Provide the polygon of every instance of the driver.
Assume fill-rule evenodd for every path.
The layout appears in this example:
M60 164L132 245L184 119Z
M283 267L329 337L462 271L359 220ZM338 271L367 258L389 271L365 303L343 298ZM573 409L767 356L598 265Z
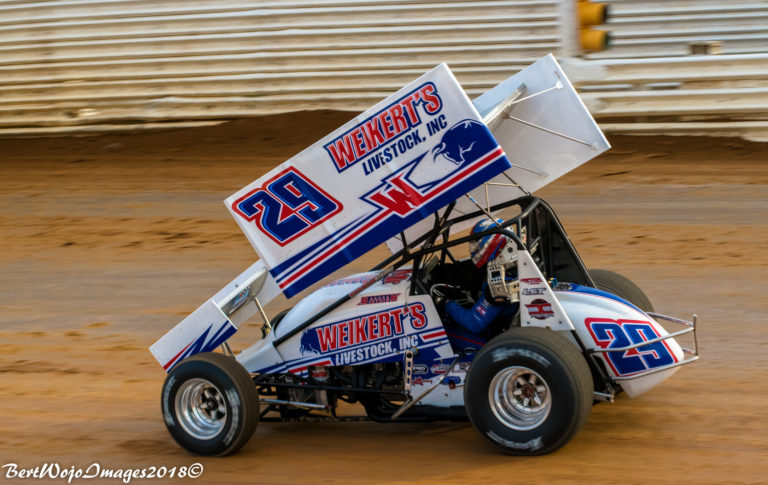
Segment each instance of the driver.
M449 299L445 304L445 313L456 323L473 334L480 334L497 317L501 315L514 315L518 310L518 303L493 304L487 296L487 282L484 280L480 296L472 308L464 308L457 302ZM501 234L492 234L479 239L474 240L469 243L469 249L472 262L485 274L485 266L499 255L509 241L508 237ZM473 228L470 234L474 235L488 230L497 224L493 221L485 219L478 222ZM498 223L504 222L499 218Z

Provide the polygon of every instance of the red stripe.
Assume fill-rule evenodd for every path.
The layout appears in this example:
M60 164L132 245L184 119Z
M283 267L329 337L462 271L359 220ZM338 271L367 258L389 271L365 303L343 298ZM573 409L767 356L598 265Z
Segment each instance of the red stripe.
M429 334L423 335L421 338L425 340L442 336L443 336L447 333L443 330Z
M299 277L328 257L329 253L333 253L338 248L347 244L350 240L355 238L374 224L378 222L383 218L391 214L391 210L381 214L347 237L330 248L324 253L315 258L312 262L306 263L302 269L298 271L292 276L279 284L280 289L284 288ZM466 174L474 171L477 165L483 165L491 162L503 155L503 151L501 147L496 147L498 148L479 161L474 163L461 172L432 191L424 196L426 198L433 198L435 194L442 191L447 187L455 184L456 180L464 178Z
M466 341L475 344L482 346L484 345L484 343L477 341L461 336L453 334L448 334L449 337Z
M493 248L486 249L482 259L476 264L478 268L482 266L487 263L490 256L506 243L502 235L498 234L494 234L492 241L488 244L494 244Z
M326 361L310 363L302 367L295 368L290 370L289 372L292 373L299 373L304 371L308 369L308 367L318 365L332 365L332 362L329 360L324 360Z
M163 366L164 370L166 370L178 359L181 354L185 352L194 341L193 339L193 342L191 342L167 363Z
M293 281L315 266L321 261L326 258L328 254L347 244L350 239L354 239L360 233L368 229L372 225L376 224L382 219L391 213L385 212L370 221L359 229L344 239L328 249L325 253L319 256L310 264L306 264L303 269L297 272L292 276L279 284L280 288L284 288L290 284Z

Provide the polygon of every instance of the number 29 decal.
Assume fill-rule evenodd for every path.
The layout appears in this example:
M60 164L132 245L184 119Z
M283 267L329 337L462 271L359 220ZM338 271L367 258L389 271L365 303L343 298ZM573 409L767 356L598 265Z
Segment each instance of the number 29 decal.
M253 190L237 200L232 206L233 210L248 221L253 221L261 231L279 245L284 246L342 210L342 204L329 195L294 168L290 167L268 181L264 185Z
M595 343L602 349L621 348L641 343L661 336L649 321L597 318L586 318L585 323ZM677 358L668 347L666 341L660 341L633 349L625 351L608 352L604 354L608 363L617 376L625 376L644 372L648 370L677 362Z

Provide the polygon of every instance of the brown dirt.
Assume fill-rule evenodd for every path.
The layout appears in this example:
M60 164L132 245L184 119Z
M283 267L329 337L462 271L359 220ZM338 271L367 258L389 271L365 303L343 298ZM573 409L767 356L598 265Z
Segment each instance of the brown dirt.
M0 440L0 466L14 462L26 468L53 461L64 467L100 464L119 468L204 464L203 480L212 482L305 483L768 483L768 368L767 364L768 263L768 146L729 139L683 138L613 138L614 149L539 192L555 207L587 265L622 271L644 288L660 312L684 317L699 313L702 359L643 396L596 406L584 430L568 445L552 455L536 458L503 457L484 443L468 423L382 425L371 423L261 423L250 443L237 455L222 459L192 457L177 446L165 430L158 406L164 374L146 347L256 259L253 251L220 201L351 117L348 113L318 112L236 122L211 128L133 135L0 141ZM246 325L231 341L242 349L256 339L256 329ZM366 269L385 254L380 248L345 271ZM288 304L281 299L268 306L272 314Z

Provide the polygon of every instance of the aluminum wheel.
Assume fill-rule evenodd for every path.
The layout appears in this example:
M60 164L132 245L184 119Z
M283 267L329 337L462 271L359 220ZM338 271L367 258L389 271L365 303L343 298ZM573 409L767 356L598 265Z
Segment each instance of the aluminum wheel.
M224 428L227 416L227 407L222 392L208 380L200 378L193 378L182 383L176 395L175 404L175 411L179 422L184 430L193 437L200 440L206 440L211 439L218 435Z
M545 380L536 372L526 367L514 366L500 370L493 378L490 384L488 396L491 410L499 421L511 429L522 431L531 430L541 425L547 418L551 409L551 395L549 387Z

